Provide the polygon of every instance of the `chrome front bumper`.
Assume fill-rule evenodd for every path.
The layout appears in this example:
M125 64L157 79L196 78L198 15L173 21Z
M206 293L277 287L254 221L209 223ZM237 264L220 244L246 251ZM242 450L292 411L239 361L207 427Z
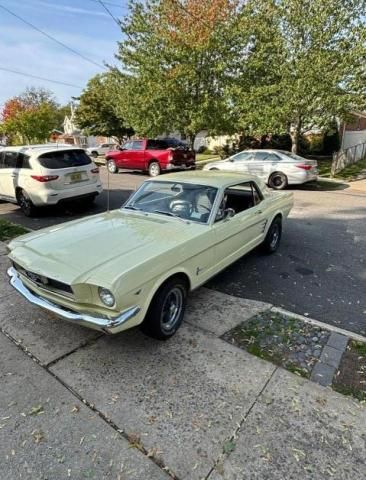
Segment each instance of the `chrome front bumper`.
M135 306L131 307L120 313L118 316L113 318L99 317L84 313L79 313L68 309L43 298L32 292L26 287L20 278L18 273L14 267L10 267L7 272L10 278L10 284L24 297L31 303L57 315L63 319L72 323L80 325L111 334L120 332L120 327L139 313L141 307Z

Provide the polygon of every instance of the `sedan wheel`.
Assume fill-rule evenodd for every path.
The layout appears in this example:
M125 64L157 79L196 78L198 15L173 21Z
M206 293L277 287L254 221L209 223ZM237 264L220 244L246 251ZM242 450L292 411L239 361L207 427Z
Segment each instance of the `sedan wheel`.
M142 325L142 331L151 337L161 340L165 340L173 336L180 326L183 319L185 309L187 293L187 287L184 281L178 277L169 280L161 287L155 295L152 301L145 319Z
M114 160L108 160L107 163L107 168L109 172L113 174L118 173L118 168Z
M97 158L98 156L98 152L97 151L93 151L91 154L93 158Z
M268 185L272 188L276 190L280 190L285 188L287 186L288 182L287 176L281 172L276 172L271 175L268 182Z
M150 176L152 177L156 177L156 176L160 175L161 171L161 170L160 166L158 162L151 162L149 165L148 171Z

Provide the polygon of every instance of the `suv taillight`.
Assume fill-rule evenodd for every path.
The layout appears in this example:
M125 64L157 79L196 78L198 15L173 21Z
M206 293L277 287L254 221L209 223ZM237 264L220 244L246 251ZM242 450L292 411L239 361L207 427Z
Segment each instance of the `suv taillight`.
M59 178L57 175L44 175L46 176L40 175L31 175L31 179L32 178L38 181L43 183L55 180Z

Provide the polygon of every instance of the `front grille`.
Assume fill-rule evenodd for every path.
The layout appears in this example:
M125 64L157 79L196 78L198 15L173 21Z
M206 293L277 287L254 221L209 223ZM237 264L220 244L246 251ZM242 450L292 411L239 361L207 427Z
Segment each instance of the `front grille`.
M57 293L64 294L68 296L73 295L73 292L70 286L64 283L54 279L37 274L28 270L13 262L13 266L17 271L39 287L43 289L53 291Z

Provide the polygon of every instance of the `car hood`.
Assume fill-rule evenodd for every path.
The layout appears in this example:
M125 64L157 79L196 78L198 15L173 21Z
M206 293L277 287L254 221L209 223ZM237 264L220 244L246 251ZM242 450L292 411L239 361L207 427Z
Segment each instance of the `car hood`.
M166 218L156 215L144 215L139 213L117 210L47 228L18 238L10 243L10 259L31 271L70 284L83 283L103 272L103 278L108 280L105 285L113 283L114 275L123 273L151 258L165 252L174 247L199 234L205 226L192 223L186 223L174 218Z

